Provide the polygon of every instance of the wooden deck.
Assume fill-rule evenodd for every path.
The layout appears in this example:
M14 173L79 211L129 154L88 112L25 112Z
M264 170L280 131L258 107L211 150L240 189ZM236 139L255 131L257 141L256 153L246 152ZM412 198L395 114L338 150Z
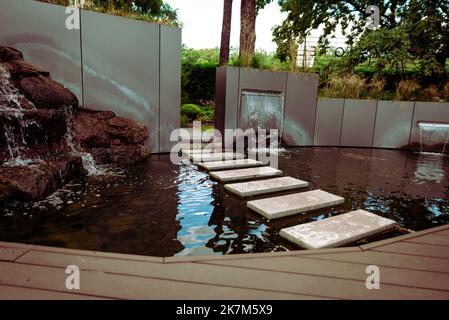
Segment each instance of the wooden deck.
M7 299L449 299L449 225L447 225L399 237L356 247L261 254L235 255L220 257L176 257L160 258L85 251L0 242L0 299ZM80 290L69 291L65 285L66 277L65 270L68 265L77 265L81 271ZM367 275L365 271L368 265L377 265L380 269L380 289L368 290L365 285Z

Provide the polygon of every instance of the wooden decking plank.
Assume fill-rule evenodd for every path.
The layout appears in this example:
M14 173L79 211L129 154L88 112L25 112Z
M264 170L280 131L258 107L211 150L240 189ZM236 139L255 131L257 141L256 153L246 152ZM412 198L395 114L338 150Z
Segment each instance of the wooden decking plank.
M62 292L47 290L37 289L25 287L20 287L5 285L0 285L0 300L105 300L105 298L102 298L79 294Z
M431 234L423 236L412 238L408 240L405 240L405 242L415 243L426 244L449 247L449 237L435 234Z
M189 281L175 281L122 275L93 271L81 271L80 290L76 291L81 294L124 299L160 299L164 298L179 299L283 299L314 298L309 296L265 290L254 290L241 287L206 285ZM59 268L29 265L17 263L0 262L0 280L3 284L49 290L71 292L65 288L66 273L64 268Z
M6 247L0 246L0 261L13 261L20 257L21 256L26 252L29 250L26 248L22 248Z
M399 253L417 256L427 256L432 257L449 259L449 251L446 247L429 245L427 244L410 243L408 242L402 241L374 248L373 250L382 252Z
M385 266L404 269L404 273L408 270L418 270L436 272L449 273L449 260L430 257L414 256L398 253L392 253L372 251L365 251L363 254L355 252L343 253L345 252L337 253L330 253L310 256L317 259L358 263L366 265L370 265L371 264L381 266Z
M363 281L348 280L328 277L298 274L291 274L269 271L258 270L258 271L232 267L194 263L160 264L143 264L139 266L137 262L127 266L125 264L120 267L110 261L74 261L72 257L59 257L47 255L44 259L54 265L60 265L59 270L63 270L68 264L77 263L82 270L89 267L96 262L98 271L81 271L93 279L88 281L98 282L98 286L90 288L90 290L100 289L105 291L95 292L99 294L105 294L114 289L102 279L96 280L92 277L101 269L101 274L116 285L124 285L127 281L130 288L137 286L136 292L142 295L140 284L135 283L134 279L139 278L142 282L149 281L148 286L152 286L151 281L173 281L182 283L180 290L184 287L186 282L192 283L196 286L195 293L201 295L200 291L205 289L201 286L209 285L215 288L244 288L250 290L261 290L265 292L285 293L321 297L354 299L363 298L393 298L398 295L404 298L449 298L449 293L435 292L431 290L384 285L381 293L368 292ZM26 254L20 261L34 262L26 259L32 255ZM129 289L124 292L131 297L134 293ZM164 287L164 283L156 282L157 286ZM126 275L132 272L134 276L130 277ZM168 292L169 297L176 293ZM115 271L121 274L110 274Z
M347 262L333 261L325 261L311 257L286 257L282 258L270 258L251 260L216 261L202 262L207 264L222 265L245 268L256 270L264 270L313 275L365 281L367 276L366 271L367 265ZM418 287L423 288L449 291L449 273L436 273L425 271L408 270L407 273L403 270L396 268L380 266L381 282L393 285Z
M445 230L435 232L436 235L449 236L449 229L445 229Z

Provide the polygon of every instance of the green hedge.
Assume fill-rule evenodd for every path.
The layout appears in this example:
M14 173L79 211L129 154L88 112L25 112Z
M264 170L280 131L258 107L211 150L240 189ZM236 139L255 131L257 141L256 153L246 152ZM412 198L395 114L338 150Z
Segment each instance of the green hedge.
M192 103L204 105L205 104L214 104L215 98L215 72L217 65L215 64L198 64L182 63L182 75L181 79L182 83L182 104Z

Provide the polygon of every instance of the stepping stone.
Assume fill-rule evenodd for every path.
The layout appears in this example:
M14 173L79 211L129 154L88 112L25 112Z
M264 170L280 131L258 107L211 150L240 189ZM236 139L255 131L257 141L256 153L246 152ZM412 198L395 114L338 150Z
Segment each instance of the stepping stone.
M246 158L244 154L229 152L221 152L213 153L209 151L210 152L206 152L197 154L193 154L191 157L193 163L206 162L234 159L241 159Z
M247 203L247 207L255 211L268 219L275 219L293 215L336 205L344 203L344 198L335 195L318 189L318 190L309 191L305 192L282 196L250 201Z
M198 163L198 166L203 168L209 171L216 170L231 169L242 168L251 167L262 166L263 164L262 162L254 160L255 159L238 159L236 160L232 160L218 161L208 162Z
M244 180L249 179L260 178L264 177L277 176L282 174L282 171L271 167L265 166L266 167L251 168L232 170L220 171L210 172L210 176L222 182L228 182Z
M282 191L295 189L300 188L308 187L309 183L292 177L278 177L280 178L275 178L264 180L245 182L229 184L225 185L225 189L241 197L246 197L263 194Z
M309 249L331 248L345 245L364 238L395 228L397 222L379 216L363 210L357 210L351 212L318 221L303 224L283 229L280 232L280 236L304 248Z
M202 149L182 149L182 153L185 155L189 156L195 154L200 154L204 152Z

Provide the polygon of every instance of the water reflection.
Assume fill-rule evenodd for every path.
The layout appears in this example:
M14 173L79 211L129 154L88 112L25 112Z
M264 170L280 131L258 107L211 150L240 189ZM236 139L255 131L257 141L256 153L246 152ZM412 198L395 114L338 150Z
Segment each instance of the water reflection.
M214 208L213 201L214 201L212 188L215 183L209 179L208 174L198 171L195 166L186 164L180 166L179 175L175 182L178 186L178 190L177 194L178 200L178 212L176 218L180 224L181 228L178 232L177 238L185 248L176 255L210 254L214 251L205 246L209 239L215 235L214 228L217 226L208 224Z
M443 154L427 153L420 153L417 163L417 167L415 173L415 182L419 184L425 183L429 181L433 181L437 183L441 183L445 178L446 173L443 169L443 162L445 156Z
M206 172L198 171L195 165L173 165L168 156L153 156L149 163L125 172L120 176L88 178L84 181L75 181L45 201L25 203L14 203L7 207L0 207L0 241L9 241L83 249L162 256L212 254L228 254L252 252L267 252L299 248L281 240L277 234L281 228L323 219L357 209L364 209L396 221L403 227L414 230L420 230L449 223L449 157L385 150L322 148L289 148L287 152L279 154L279 167L286 175L308 181L311 189L319 188L346 198L343 205L304 215L298 215L268 222L259 215L246 209L246 201L225 192L223 184L212 181ZM270 197L299 191L295 190L261 197Z

